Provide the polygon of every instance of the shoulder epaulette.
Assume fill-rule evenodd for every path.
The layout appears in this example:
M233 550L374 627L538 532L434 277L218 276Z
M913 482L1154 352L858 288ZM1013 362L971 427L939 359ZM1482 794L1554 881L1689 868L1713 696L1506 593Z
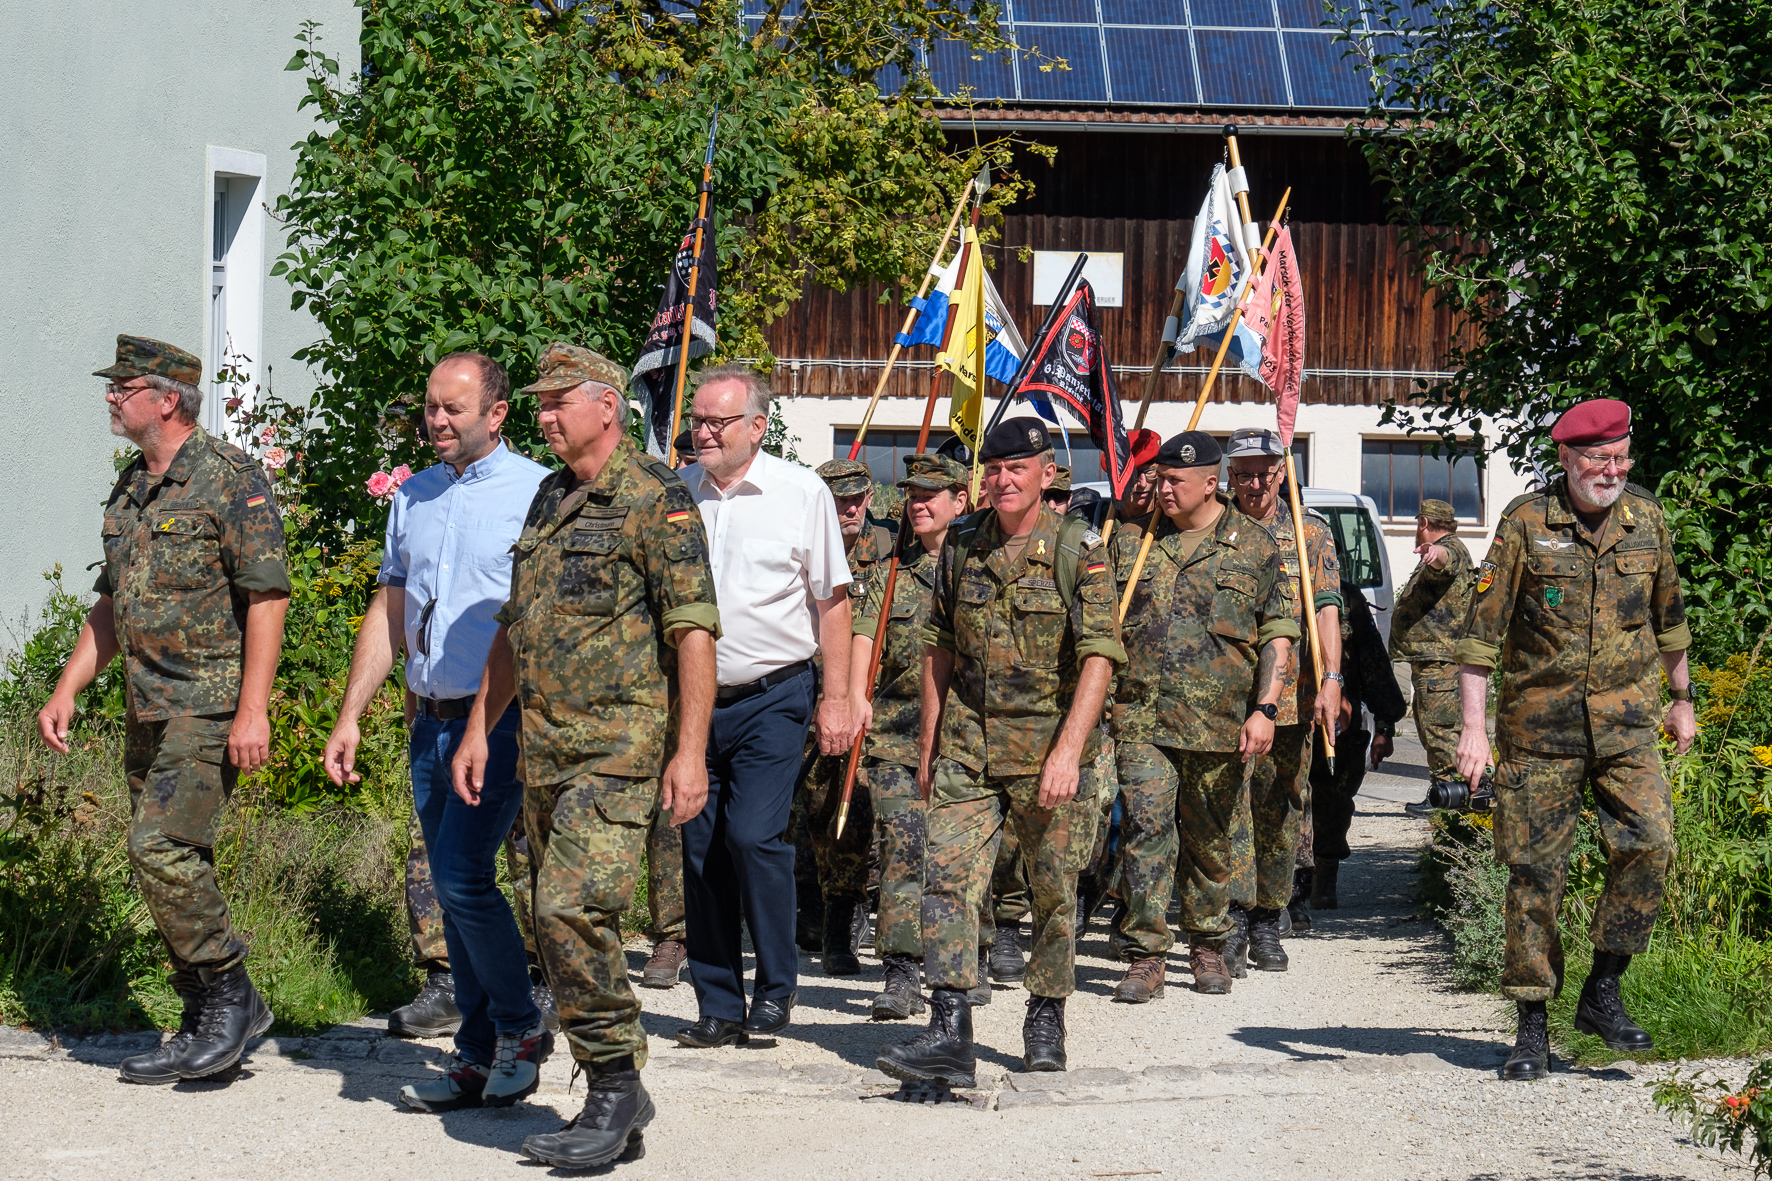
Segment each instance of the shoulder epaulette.
M1501 515L1504 520L1518 508L1535 500L1547 497L1549 493L1548 488L1538 491L1528 492L1516 497L1507 504Z
M1626 491L1644 499L1660 508L1660 502L1657 496L1642 486L1631 482L1626 482Z
M650 455L642 455L639 459L639 466L668 488L673 483L687 487L680 474L662 460Z
M208 436L207 440L210 450L232 466L235 471L242 471L259 466L256 461L242 449L236 445L214 436Z
M1326 527L1330 527L1330 522L1326 515L1316 508L1309 506L1304 506L1304 512L1307 517L1315 518Z

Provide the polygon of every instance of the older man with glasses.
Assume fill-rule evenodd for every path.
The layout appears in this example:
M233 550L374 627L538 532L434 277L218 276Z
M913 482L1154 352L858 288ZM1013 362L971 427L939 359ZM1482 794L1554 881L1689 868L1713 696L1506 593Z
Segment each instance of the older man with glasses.
M1683 754L1696 734L1687 657L1691 639L1666 518L1656 498L1628 482L1631 411L1623 401L1596 398L1571 407L1551 429L1564 474L1545 489L1509 503L1478 574L1471 607L1453 655L1459 663L1463 725L1456 752L1457 771L1470 783L1477 783L1492 759L1486 724L1488 677L1496 667L1505 673L1495 714L1495 857L1508 868L1502 993L1518 1003L1518 1039L1501 1073L1506 1080L1539 1079L1549 1074L1546 1002L1561 991L1565 969L1558 920L1575 832L1587 787L1592 788L1608 863L1590 934L1595 956L1576 1008L1573 1025L1621 1054L1650 1053L1653 1039L1624 1011L1619 980L1634 954L1645 951L1660 909L1674 845L1671 799L1656 744L1665 733ZM1672 701L1662 713L1662 674Z
M456 1009L458 1070L402 1090L406 1104L434 1113L463 1107L511 1105L535 1089L538 1063L552 1045L531 988L521 932L497 883L496 856L523 804L517 769L518 706L507 708L488 737L493 753L478 806L471 806L452 791L451 768L497 627L494 614L509 596L512 548L546 468L507 449L499 433L509 409L509 380L502 365L478 353L457 353L440 360L427 381L423 423L441 462L416 474L397 489L389 517L380 583L361 623L340 714L324 751L324 765L335 784L359 779L353 768L362 714L384 683L402 646L407 651L406 684L417 705L409 747L414 804L442 916L449 968L440 982L434 966L421 997L390 1020L390 1029L428 1037ZM452 1007L441 990L453 987Z
M691 423L698 462L682 472L705 525L723 632L716 645L718 687L707 749L708 796L705 810L682 826L689 963L700 1019L676 1035L681 1044L697 1048L746 1043L753 1036L772 1038L788 1026L796 992L794 849L784 838L808 725L816 718L819 748L827 756L847 751L858 726L851 704L849 567L833 494L815 472L762 451L772 391L752 370L725 365L698 374ZM747 1010L741 923L748 929L756 957L756 976ZM819 698L812 657L822 655L823 697Z

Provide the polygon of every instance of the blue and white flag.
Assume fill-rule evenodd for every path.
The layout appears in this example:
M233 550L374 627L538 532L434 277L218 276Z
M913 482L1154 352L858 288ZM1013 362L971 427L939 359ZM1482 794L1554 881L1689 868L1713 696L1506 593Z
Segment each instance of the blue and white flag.
M1199 343L1207 343L1216 350L1252 276L1251 249L1260 247L1259 228L1241 224L1234 195L1247 187L1240 169L1228 173L1222 164L1214 166L1205 200L1195 220L1186 271L1176 287L1185 293L1184 326L1176 342L1178 353L1192 352ZM1260 365L1261 337L1241 324L1226 357L1252 373Z
M985 316L990 335L986 348L985 368L987 375L1005 383L1013 378L1026 351L1026 346L1019 334L1004 302L986 271L983 276L985 287ZM919 316L910 333L902 337L898 343L905 347L922 344L941 346L952 309L952 297L964 251L960 249L949 264L938 273L937 282L919 310Z

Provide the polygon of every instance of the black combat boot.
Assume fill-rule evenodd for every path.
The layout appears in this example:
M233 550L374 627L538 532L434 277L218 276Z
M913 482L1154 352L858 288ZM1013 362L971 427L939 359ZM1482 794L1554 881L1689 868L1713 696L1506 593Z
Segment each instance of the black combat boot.
M1066 1070L1064 999L1035 996L1030 996L1024 1021L1024 1063L1028 1072L1062 1072Z
M1289 960L1281 941L1279 917L1281 913L1281 908L1262 908L1258 907L1249 912L1248 943L1248 959L1259 971L1282 972L1288 970Z
M164 1085L179 1082L183 1077L174 1066L186 1053L189 1041L198 1031L201 1006L201 986L196 970L183 969L170 973L169 982L183 1003L180 1025L173 1037L154 1051L124 1059L119 1065L119 1075L122 1081L146 1085Z
M1293 932L1304 932L1310 930L1312 922L1308 907L1308 903L1312 890L1314 871L1311 867L1296 867L1295 871L1293 891L1286 908Z
M990 980L1000 983L1018 983L1025 977L1026 964L1019 941L1019 923L995 924L994 938L989 959Z
M201 990L199 1027L187 1043L185 1051L172 1065L184 1079L203 1078L236 1066L248 1042L269 1029L275 1018L252 985L243 963L219 972L205 966L198 969Z
M951 1087L971 1088L976 1085L972 1019L965 990L937 987L929 994L930 1022L926 1029L906 1043L887 1047L877 1056L876 1067L890 1077L906 1081L929 1081L945 1083Z
M851 946L858 956L861 949L873 947L875 942L875 932L871 914L870 901L865 898L856 906L852 923Z
M822 963L825 974L831 976L854 976L861 973L861 965L854 952L852 941L854 933L854 916L857 905L856 900L844 898L827 898L824 903L824 917L822 951Z
M1338 909L1339 904L1337 890L1340 860L1326 859L1319 859L1315 867L1310 889L1309 905L1311 910L1316 911Z
M1651 1036L1633 1021L1622 1005L1619 979L1628 966L1632 956L1595 950L1592 969L1580 993L1574 1023L1578 1031L1600 1037L1608 1048L1621 1053L1646 1053L1653 1049Z
M1110 915L1107 945L1107 958L1116 962L1128 962L1130 958L1127 954L1122 925L1129 912L1129 906L1124 900L1117 900Z
M1073 938L1080 941L1086 932L1091 917L1100 904L1102 893L1094 874L1084 874L1079 876L1076 891L1078 901Z
M823 946L823 927L824 905L821 893L813 888L800 888L797 893L795 942L800 949L810 953L821 953Z
M1545 1001L1518 1001L1517 1005L1518 1019L1518 1031L1514 1049L1502 1068L1501 1077L1505 1080L1527 1081L1547 1078L1550 1072L1546 1006Z
M656 1116L655 1106L630 1055L607 1063L589 1064L586 1098L581 1112L556 1133L529 1135L520 1146L522 1155L532 1160L562 1169L581 1170L621 1161L635 1161L644 1156L643 1130Z
M979 945L975 987L965 993L970 1005L977 1006L989 1005L993 999L993 991L989 976L989 957L991 950L991 945Z
M428 972L424 985L410 1003L392 1012L389 1017L388 1031L391 1036L411 1038L438 1038L452 1035L460 1029L461 1015L454 998L453 978L450 971L433 969Z
M920 990L919 961L910 955L890 953L884 957L885 984L883 990L873 1001L871 1016L872 1020L900 1020L923 1014L927 1006Z
M1225 968L1232 978L1241 979L1247 976L1250 938L1250 912L1239 904L1231 903L1228 912L1232 925L1221 950Z

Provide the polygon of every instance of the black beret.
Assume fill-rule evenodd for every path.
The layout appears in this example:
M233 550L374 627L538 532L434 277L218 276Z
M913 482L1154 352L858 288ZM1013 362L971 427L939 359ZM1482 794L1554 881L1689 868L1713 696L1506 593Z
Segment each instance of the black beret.
M1035 456L1051 449L1050 436L1044 423L1036 417L1024 416L1004 420L987 432L981 443L979 455L981 461L1021 459Z
M1222 450L1218 442L1207 432L1192 430L1180 434L1164 442L1157 452L1154 462L1160 466L1182 468L1217 466L1222 460Z
M956 435L950 438L938 448L937 455L941 457L954 460L963 466L970 467L972 463L972 457L971 450L960 437Z

